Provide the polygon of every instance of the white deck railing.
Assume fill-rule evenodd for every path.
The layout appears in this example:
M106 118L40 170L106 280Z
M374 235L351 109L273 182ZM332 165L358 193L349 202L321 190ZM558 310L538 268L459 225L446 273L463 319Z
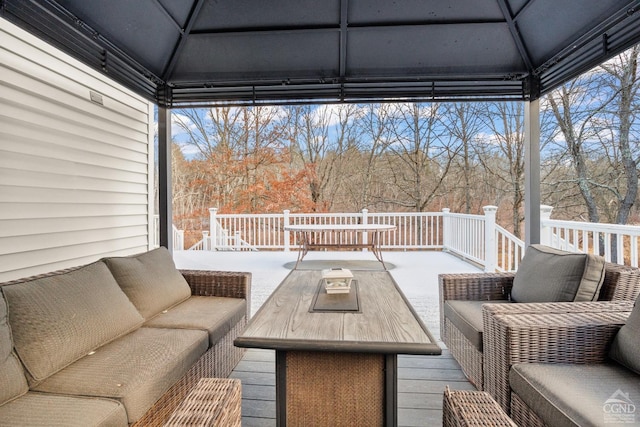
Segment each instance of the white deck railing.
M319 224L389 224L397 226L395 230L381 234L381 247L385 250L445 250L481 266L487 271L516 271L524 254L524 242L496 223L496 206L486 206L484 215L475 215L452 213L447 208L440 212L418 213L372 213L365 209L355 213L299 213L293 214L286 210L277 214L218 214L215 208L210 209L210 230L203 231L203 238L189 250L288 250L297 249L296 235L284 229L288 225ZM551 207L543 206L541 210L541 243L564 250L602 254L607 261L637 267L640 263L640 227L609 224L550 220ZM355 243L358 237L355 231L352 235L345 233L327 233L317 237L324 239L325 243ZM184 246L183 233L173 227L174 249L179 250Z
M442 249L442 213L369 213L366 209L356 213L301 213L293 214L286 210L281 214L218 214L216 209L210 209L211 236L212 250L233 250L243 248L237 244L238 238L246 243L245 247L260 249L276 249L288 251L296 247L295 236L284 228L289 225L322 224L389 224L397 226L395 230L381 234L381 248L407 250L416 249ZM358 237L357 233L328 233L322 236L329 243L354 243Z
M184 231L176 228L175 225L172 225L172 238L173 246L174 250L184 250ZM160 247L160 242L159 235L160 237L159 228L159 215L154 215L153 220L153 227L154 232L152 238L152 243L153 247Z
M561 249L571 251L593 253L602 255L607 261L636 267L640 265L639 255L640 227L627 225L609 224L553 220L549 219L552 207L545 206L541 212L541 243Z

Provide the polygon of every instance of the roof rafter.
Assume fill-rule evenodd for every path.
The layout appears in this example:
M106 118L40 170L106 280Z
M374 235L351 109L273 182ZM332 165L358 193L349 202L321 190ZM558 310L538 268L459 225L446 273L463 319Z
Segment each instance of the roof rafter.
M190 34L196 20L206 0L197 0L189 14L185 27L180 29L180 37L171 54L168 62L162 74L162 79L167 82L175 66L187 40L187 36Z
M497 0L499 6L503 13L506 22L521 57L527 69L531 73L534 68L530 55L518 30L516 21L509 6L505 0Z

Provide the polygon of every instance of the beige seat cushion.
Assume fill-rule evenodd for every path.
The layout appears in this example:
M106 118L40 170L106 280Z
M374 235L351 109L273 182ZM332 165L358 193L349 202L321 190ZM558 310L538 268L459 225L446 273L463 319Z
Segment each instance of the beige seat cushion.
M209 336L209 346L212 346L231 330L246 313L246 303L245 299L204 296L193 296L187 300L159 314L145 324L144 326L166 328L193 329L206 331Z
M604 258L590 254L568 252L555 249L542 245L532 245L527 248L524 257L515 275L511 295L512 299L516 302L553 302L592 301L597 300L604 277Z
M122 289L145 319L150 319L164 310L185 300L191 296L191 290L187 282L177 269L169 252L163 247L129 257L113 257L103 259L106 263Z
M28 384L21 365L19 361L13 352L13 343L7 317L7 307L2 293L0 289L0 385L0 405L1 405L20 396L25 394L28 390Z
M127 412L122 404L114 400L80 397L63 396L47 393L30 392L20 398L0 407L0 426L23 427L43 426L54 427L128 427Z
M143 323L143 319L116 282L109 270L103 262L97 262L73 271L28 281L2 286L9 310L9 322L11 326L15 348L27 371L30 385L34 385L101 346L140 327Z
M446 300L444 306L444 315L471 343L478 351L482 352L483 348L483 321L482 306L487 303L498 304L508 304L511 302L506 300L482 301Z
M640 378L616 363L607 364L517 364L512 367L509 378L511 388L549 426L592 426L623 425L618 423L606 422L606 413L604 407L608 400L622 397L619 392L627 394L637 404L636 397L640 395Z
M208 336L204 331L151 328L143 327L100 348L94 354L88 355L47 379L33 389L37 391L78 396L89 396L110 398L120 401L126 408L129 422L135 422L155 403L157 399L185 374L196 361L208 350Z

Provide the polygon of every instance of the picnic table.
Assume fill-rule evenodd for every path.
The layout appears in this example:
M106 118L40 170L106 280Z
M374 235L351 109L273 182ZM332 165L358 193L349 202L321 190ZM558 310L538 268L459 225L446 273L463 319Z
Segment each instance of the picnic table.
M396 225L382 224L307 224L303 225L293 225L285 226L284 229L298 234L298 240L300 247L296 264L294 270L310 250L325 249L343 249L347 248L360 249L369 249L386 270L381 251L381 241L380 236L382 232L387 232L395 229ZM356 233L362 235L354 240L347 238L342 238L340 234L353 234ZM325 239L324 234L334 235L338 235L337 238Z

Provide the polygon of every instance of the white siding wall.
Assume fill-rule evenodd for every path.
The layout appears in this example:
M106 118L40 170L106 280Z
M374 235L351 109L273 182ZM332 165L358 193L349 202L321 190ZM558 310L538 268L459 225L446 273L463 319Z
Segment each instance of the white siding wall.
M125 255L149 249L153 199L153 105L107 78L0 18L0 282L11 279L87 263L108 255ZM101 94L104 106L91 102L90 91Z

